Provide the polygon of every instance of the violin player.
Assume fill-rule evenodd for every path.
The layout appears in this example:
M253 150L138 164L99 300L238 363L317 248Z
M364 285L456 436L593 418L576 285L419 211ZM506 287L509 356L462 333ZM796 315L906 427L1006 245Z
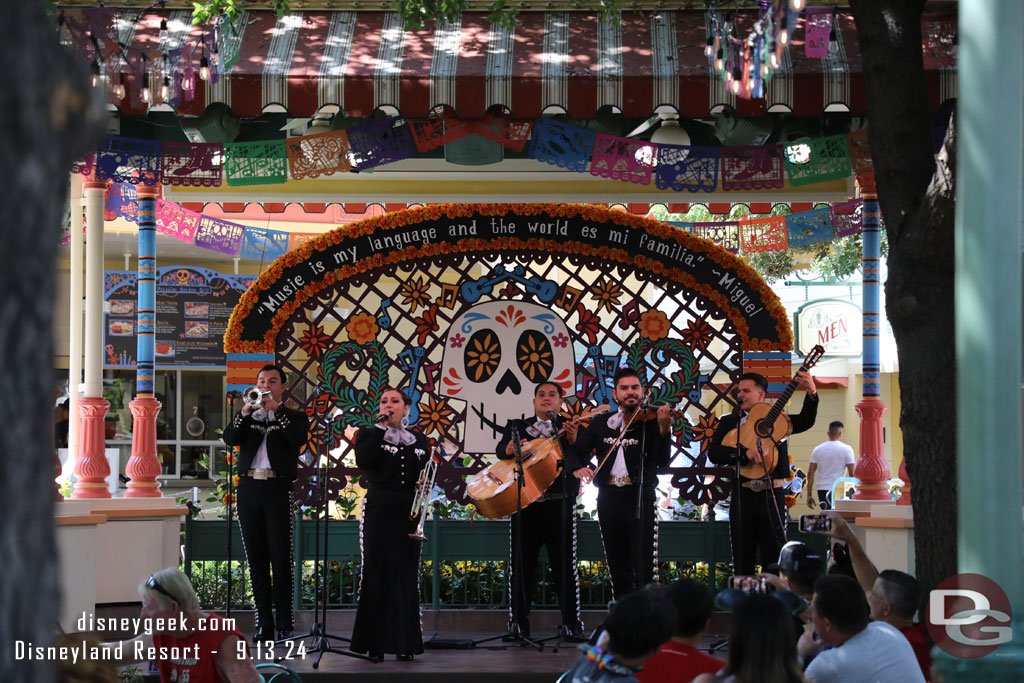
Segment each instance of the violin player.
M763 402L768 388L767 379L761 374L748 372L742 374L734 392L737 408L735 413L721 417L707 453L711 462L718 465L740 466L739 485L733 487L729 519L734 571L734 575L751 575L755 573L756 552L759 548L762 567L775 562L787 539L786 526L787 511L783 487L789 474L788 440L781 441L777 447L777 459L774 466L763 478L749 478L741 470L757 461L761 455L741 446L723 444L726 435L734 429L742 429L752 408ZM806 392L800 413L790 417L793 433L799 433L814 427L819 401L813 378L806 371L798 371L793 381Z
M546 547L553 575L561 613L560 638L572 642L585 642L581 617L579 583L576 561L576 500L579 490L579 479L566 475L564 466L555 480L539 498L513 515L511 545L509 593L510 615L508 640L514 639L517 634L528 638L530 634L529 614L535 583L535 573L540 546ZM558 416L562 405L563 391L561 386L552 382L543 382L536 385L533 401L533 417L510 421L495 450L499 458L510 459L516 457L512 435L514 430L518 435L522 446L535 439L553 438L564 425L564 435L559 438L561 452L577 438L579 425L572 421L561 422ZM517 562L517 549L522 566Z
M601 533L612 584L613 597L617 600L639 587L657 579L657 520L656 503L657 469L668 465L671 458L670 440L673 415L670 407L648 408L643 405L646 392L635 369L624 367L617 370L613 378L613 398L618 407L616 412L595 417L578 435L568 457L573 475L584 483L594 482L598 487L597 508ZM589 466L596 454L600 463L595 467ZM641 517L637 519L638 501Z

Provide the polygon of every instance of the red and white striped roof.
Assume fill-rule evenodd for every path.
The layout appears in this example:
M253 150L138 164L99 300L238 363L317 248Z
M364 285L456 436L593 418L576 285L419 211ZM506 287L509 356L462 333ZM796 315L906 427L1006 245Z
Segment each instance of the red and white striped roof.
M194 99L178 107L179 113L199 115L210 102L226 102L237 116L255 116L270 105L282 105L294 116L310 116L324 105L339 105L348 116L368 116L379 106L392 105L406 117L424 117L434 105L451 104L462 119L480 118L490 105L508 106L514 117L535 118L550 106L563 107L571 118L590 118L604 104L618 107L626 117L647 117L658 105L673 105L685 116L705 116L717 104L732 104L742 116L758 116L774 105L784 105L799 115L818 116L829 104L843 104L856 114L867 113L860 53L851 13L839 12L838 51L821 60L805 57L803 19L764 99L736 99L717 78L711 77L704 52L708 14L702 11L624 12L620 24L601 22L595 14L584 12L520 12L515 30L506 30L489 22L484 12L465 12L458 21L406 32L397 13L377 11L297 11L278 20L272 11L243 12L239 62L217 84L202 84ZM159 55L159 21L169 16L169 40L179 45L199 35L187 11L140 13L124 10L119 24L121 41L129 45L128 54ZM949 16L926 16L923 21L924 55L931 105L955 96L955 59L948 34L956 12ZM122 112L145 113L136 77L132 75ZM740 13L739 25L748 25L754 18Z

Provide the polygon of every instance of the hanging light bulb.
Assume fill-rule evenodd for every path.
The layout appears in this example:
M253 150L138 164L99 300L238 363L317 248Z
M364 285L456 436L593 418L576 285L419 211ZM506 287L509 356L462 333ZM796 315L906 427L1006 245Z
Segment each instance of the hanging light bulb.
M782 45L786 45L789 38L789 34L787 29L783 28L779 34L779 40Z
M151 94L149 84L149 74L145 73L143 76L143 85L141 98L143 102L151 103Z
M767 77L769 74L770 70L768 65L764 64L763 66L762 64L762 76Z
M201 80L208 81L210 77L209 61L204 55L200 61L200 68L199 73Z
M713 52L714 40L714 36L708 36L704 52L706 57L710 57Z
M92 87L96 87L101 77L101 73L100 66L98 59L96 59L91 63L92 83Z
M159 31L159 40L162 42L166 41L168 34L168 23L166 18L161 19Z
M732 80L732 84L731 89L734 95L738 94L740 89L740 81L738 80Z
M211 60L214 65L219 64L219 49L215 40L211 47Z
M724 66L724 48L719 47L715 63L715 67L716 71L721 71Z
M793 10L798 11L802 10L804 6L804 0L791 0L791 6Z
M772 69L774 69L778 68L778 57L776 53L772 52L770 59Z
M162 101L167 101L169 96L170 88L170 79L166 75L163 79L161 87L161 92L160 96Z
M114 89L114 95L116 99L120 100L125 98L126 94L126 88L124 82L125 80L124 73L119 73L119 81Z

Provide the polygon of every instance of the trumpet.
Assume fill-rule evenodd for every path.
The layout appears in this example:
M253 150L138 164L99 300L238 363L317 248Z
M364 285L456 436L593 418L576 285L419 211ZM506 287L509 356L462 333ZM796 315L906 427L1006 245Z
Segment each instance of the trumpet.
M428 462L424 467L416 484L416 493L410 511L410 519L419 518L415 532L409 534L410 538L420 541L425 541L424 528L425 522L432 497L433 488L435 484L439 459L446 455L442 445L438 443L435 447Z
M265 398L271 395L270 390L261 390L254 385L243 392L243 400L245 404L252 408L259 408Z

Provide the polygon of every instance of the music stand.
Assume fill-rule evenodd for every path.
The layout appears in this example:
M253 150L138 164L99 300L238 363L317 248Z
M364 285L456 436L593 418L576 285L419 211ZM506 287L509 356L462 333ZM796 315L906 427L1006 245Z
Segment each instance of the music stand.
M521 518L522 506L522 491L524 479L524 470L519 431L516 422L512 420L509 427L514 459L516 464L516 513L512 520L516 532L513 547L513 570L512 574L513 590L517 589L514 583L519 582L518 590L521 591L524 602L528 596L525 596L525 576L521 582L518 578L522 573L522 522ZM532 640L521 632L518 624L513 621L511 629L505 633L471 641L473 648L485 643L500 639L509 641L509 645L501 646L496 649L502 649L516 643L523 647L528 646L533 647L542 652L545 646L540 642Z
M314 588L315 599L313 620L309 632L274 641L275 645L282 643L309 638L313 639L310 647L303 656L319 653L312 665L313 669L317 669L324 654L328 653L337 654L373 662L381 661L370 656L346 650L331 647L329 640L351 642L351 639L326 632L328 593L329 534L328 471L325 463L329 463L329 449L326 438L322 447L327 453L318 452L313 501L315 512L315 522L314 533L316 549L315 553ZM293 652L287 657L275 657L273 662L278 663L300 653ZM323 557L321 563L321 515L323 515ZM316 397L321 392L318 388L314 396L314 406ZM315 410L313 420L320 421ZM328 428L334 419L330 419L326 421Z

